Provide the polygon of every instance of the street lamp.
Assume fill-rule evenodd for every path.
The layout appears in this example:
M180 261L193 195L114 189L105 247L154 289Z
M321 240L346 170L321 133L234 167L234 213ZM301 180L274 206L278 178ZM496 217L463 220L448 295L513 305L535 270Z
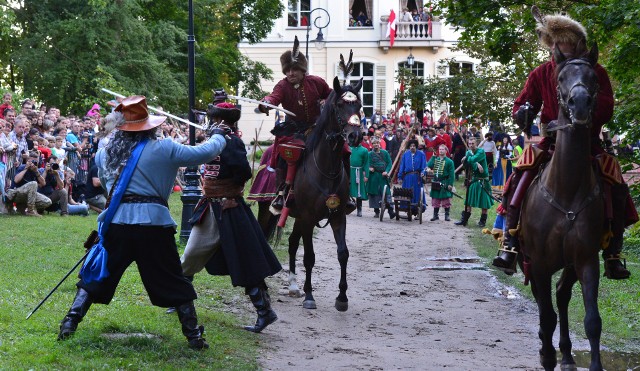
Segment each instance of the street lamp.
M197 167L193 166L187 168L184 175L185 179L185 183L181 199L183 205L181 219L180 241L185 242L188 240L191 230L191 224L188 222L192 215L194 208L201 196L201 190L199 186L199 175L197 171ZM189 103L188 118L190 122L196 122L194 109L195 105L195 78L194 74L195 70L195 43L192 0L188 0L188 5L188 99ZM189 145L195 146L195 127L190 125L189 128Z
M407 58L407 64L409 67L413 67L415 60L414 56L412 54L412 47L409 48L410 52Z
M330 22L330 17L329 13L326 9L322 8L313 8L309 13L309 19L311 19L312 14L316 11L321 11L325 13L327 18L326 22L323 26L319 26L317 23L319 19L323 18L323 15L317 16L313 21L313 25L319 29L317 37L314 41L315 45L318 50L322 50L326 42L323 36L322 29L327 27ZM311 27L311 22L307 22L306 43L306 52L305 57L309 58L308 50L309 42L309 35Z

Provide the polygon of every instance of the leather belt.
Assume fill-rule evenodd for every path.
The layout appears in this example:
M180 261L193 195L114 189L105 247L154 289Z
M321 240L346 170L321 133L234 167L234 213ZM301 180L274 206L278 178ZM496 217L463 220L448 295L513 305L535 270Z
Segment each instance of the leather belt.
M121 203L150 203L159 204L164 206L168 208L168 202L163 198L158 196L136 195L126 195L122 197Z

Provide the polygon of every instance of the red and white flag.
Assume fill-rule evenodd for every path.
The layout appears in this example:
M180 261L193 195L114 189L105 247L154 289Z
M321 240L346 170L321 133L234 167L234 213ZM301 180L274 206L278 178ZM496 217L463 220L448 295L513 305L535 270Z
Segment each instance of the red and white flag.
M397 23L396 20L396 15L393 9L391 9L388 22L388 26L386 36L389 38L390 42L390 47L393 47L394 41L395 40L396 28Z

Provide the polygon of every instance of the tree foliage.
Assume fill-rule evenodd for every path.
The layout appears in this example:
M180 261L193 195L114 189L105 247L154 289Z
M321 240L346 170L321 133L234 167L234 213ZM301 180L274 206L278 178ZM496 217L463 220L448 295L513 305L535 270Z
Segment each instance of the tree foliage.
M101 87L127 94L141 94L170 111L187 111L187 61L188 3L171 0L64 0L46 1L24 0L13 6L1 5L0 30L0 63L7 67L0 72L0 88L23 91L25 95L61 108L63 112L84 113L92 103L110 98L99 91ZM223 87L229 92L238 94L237 87L242 80L247 82L244 94L256 96L262 93L256 81L270 77L271 71L262 63L251 61L240 53L236 45L243 37L253 43L266 36L283 10L280 0L259 0L252 4L239 0L194 0L194 30L196 45L196 105L205 105L211 98L212 88Z

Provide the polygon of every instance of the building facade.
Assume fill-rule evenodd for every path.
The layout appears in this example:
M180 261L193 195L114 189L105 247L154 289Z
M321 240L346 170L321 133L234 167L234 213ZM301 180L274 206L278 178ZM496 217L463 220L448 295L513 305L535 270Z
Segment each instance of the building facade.
M331 87L334 76L343 77L337 73L341 53L346 59L352 49L355 68L350 80L356 81L363 77L362 100L366 116L370 117L375 108L385 112L394 108L391 103L400 85L396 82L399 67L409 68L416 74L423 77L438 76L444 78L462 69L474 69L477 61L458 51L451 50L457 43L458 34L452 27L436 17L419 17L421 9L429 12L430 6L421 0L282 0L285 10L267 37L259 43L251 45L242 41L238 46L241 52L251 59L265 63L273 72L273 80L261 81L262 90L269 91L284 77L281 70L280 55L287 50L291 50L296 35L301 43L300 49L306 54L309 62L308 73L324 78ZM256 112L253 104L243 104L243 128L245 132L244 141L248 142L254 139L255 131L259 130L258 140L266 140L272 137L269 132L273 127L275 119L273 113L268 116ZM391 9L395 14L397 28L393 47L387 34Z

